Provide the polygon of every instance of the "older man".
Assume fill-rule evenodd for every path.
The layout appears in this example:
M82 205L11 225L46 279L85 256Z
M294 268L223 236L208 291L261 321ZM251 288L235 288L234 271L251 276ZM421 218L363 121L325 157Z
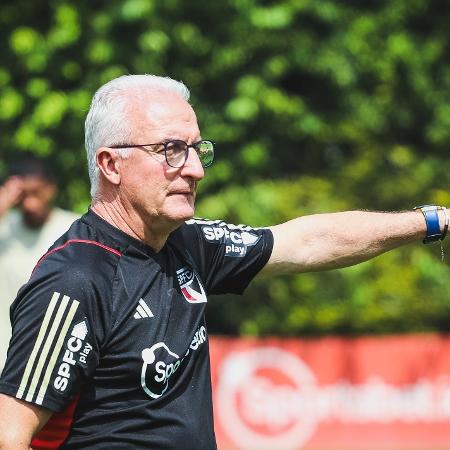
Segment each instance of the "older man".
M449 210L438 207L403 213L350 212L303 217L270 228L258 229L227 224L221 221L192 220L197 185L213 158L213 143L201 137L195 114L188 102L188 91L185 86L170 79L147 75L121 77L106 84L95 94L86 122L86 141L92 190L91 210L72 226L40 261L29 282L22 290L12 309L13 331L9 357L0 384L0 448L125 449L216 449L213 425L208 344L204 312L209 294L242 291L258 273L284 273L335 268L361 262L390 249L428 236L428 240L443 239Z

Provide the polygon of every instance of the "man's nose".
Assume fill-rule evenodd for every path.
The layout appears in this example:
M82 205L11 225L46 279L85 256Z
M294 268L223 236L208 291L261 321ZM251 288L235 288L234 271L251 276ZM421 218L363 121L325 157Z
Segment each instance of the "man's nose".
M185 164L183 168L185 175L189 175L196 180L201 180L204 176L204 169L199 158L198 154L194 148L189 148L188 156Z
M41 203L38 198L32 195L25 195L22 200L21 202L21 206L24 211L33 212L35 212L40 209L41 205Z

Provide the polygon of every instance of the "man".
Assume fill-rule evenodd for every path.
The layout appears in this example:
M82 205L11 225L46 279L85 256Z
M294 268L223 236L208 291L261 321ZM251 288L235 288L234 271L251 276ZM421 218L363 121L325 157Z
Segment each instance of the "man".
M53 201L57 192L57 187L54 179L46 166L45 161L32 155L24 155L11 165L8 178L0 188L0 343L0 371L4 364L11 332L9 317L9 308L19 289L28 279L36 262L61 233L67 230L76 217L72 213L53 207Z
M73 225L40 262L12 307L13 336L7 363L0 384L0 448L28 449L32 441L32 448L93 449L160 449L207 450L216 448L213 425L208 345L204 313L208 294L224 292L241 292L259 272L271 274L328 269L358 263L395 247L421 239L426 233L426 222L421 211L394 214L354 212L308 216L265 229L229 225L220 221L192 220L197 185L213 158L213 144L201 137L194 111L188 103L188 91L184 85L169 79L147 75L121 77L106 84L95 94L86 121L86 141L92 190L91 210ZM430 233L443 237L448 210L434 208L426 214Z

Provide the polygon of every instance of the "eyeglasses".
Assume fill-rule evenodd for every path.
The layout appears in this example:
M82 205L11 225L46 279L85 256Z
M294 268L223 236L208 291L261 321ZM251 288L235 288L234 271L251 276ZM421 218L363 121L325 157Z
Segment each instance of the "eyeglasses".
M190 148L192 148L196 151L201 163L204 168L211 166L214 158L214 143L209 140L202 140L190 145L183 141L179 140L171 140L163 143L147 144L126 144L109 146L109 148L119 149L136 147L149 153L161 153L164 151L166 161L168 165L174 168L179 168L183 167L187 160ZM163 148L155 150L145 148L147 147L153 147L155 146L159 146Z

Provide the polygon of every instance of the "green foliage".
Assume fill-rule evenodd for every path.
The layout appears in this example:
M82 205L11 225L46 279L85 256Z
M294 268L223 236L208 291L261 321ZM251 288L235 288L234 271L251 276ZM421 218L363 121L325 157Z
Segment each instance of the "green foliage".
M236 0L207 2L172 0L118 0L89 2L16 0L2 5L0 34L3 43L0 67L0 176L15 153L28 151L50 157L62 189L60 204L84 212L89 202L83 142L83 121L93 92L105 81L125 73L155 73L183 80L191 89L203 136L216 140L218 147L217 163L209 170L201 189L199 215L264 226L308 213L361 208L389 210L407 208L419 203L450 204L450 163L448 149L450 142L450 50L448 29L450 5L442 0L343 1L331 0ZM230 297L211 300L210 317L211 329L224 332L301 334L382 332L449 329L449 265L439 263L439 249L416 245L385 255L367 263L345 270L258 281L243 299Z

